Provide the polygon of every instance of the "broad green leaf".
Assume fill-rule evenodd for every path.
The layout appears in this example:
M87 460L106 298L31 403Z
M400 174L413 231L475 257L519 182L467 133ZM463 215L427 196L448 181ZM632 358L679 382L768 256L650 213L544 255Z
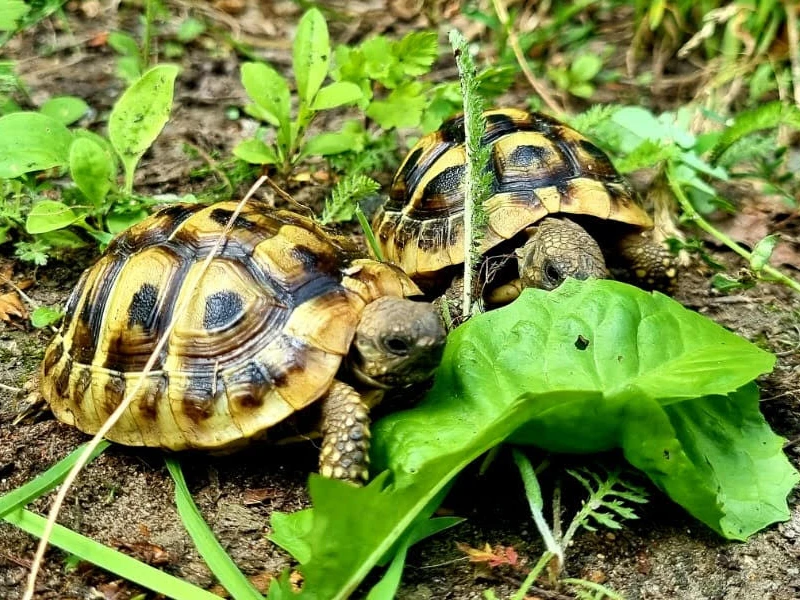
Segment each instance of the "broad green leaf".
M249 139L241 142L234 148L233 153L236 157L253 164L276 164L280 161L274 148L257 139Z
M352 82L341 81L335 82L320 89L314 98L311 108L314 110L322 110L329 109L348 104L353 104L362 98L362 92L360 87Z
M394 44L392 54L397 58L404 75L414 77L422 75L429 72L438 55L438 46L437 33L433 31L415 31L407 34L400 40Z
M35 309L31 314L30 320L34 328L41 328L53 325L59 321L64 314L63 310L46 306L42 306Z
M142 77L126 90L115 104L110 115L108 127L110 141L119 155L124 165L126 177L126 192L131 194L135 169L141 157L155 140L168 120L172 104L174 83L178 73L178 67L174 65L159 65L147 71Z
M685 164L700 172L725 181L729 180L729 176L727 172L724 168L717 166L713 166L703 160L693 151L684 151L680 153L680 160Z
M115 234L120 232L143 220L148 216L148 212L139 205L127 206L116 205L112 208L105 217L106 228L110 234Z
M30 11L30 7L22 0L4 0L0 5L0 31L13 31L17 29L19 20L23 17Z
M133 57L135 58L138 65L140 54L139 45L135 38L126 33L118 31L113 31L109 33L107 40L108 45L118 53L124 56Z
M50 200L40 200L33 206L28 214L26 221L26 231L31 234L37 234L51 231L67 227L80 219L82 217L76 214L71 208L61 202Z
M594 54L586 53L578 56L570 66L570 70L574 79L579 82L589 82L599 73L603 66L603 62L601 58Z
M268 536L269 540L281 547L301 563L309 561L312 557L310 545L304 538L310 533L312 522L312 512L309 508L289 514L275 511L271 514L270 521L273 533Z
M241 68L241 80L249 96L258 106L264 115L271 124L282 129L289 127L290 117L290 94L287 82L280 74L271 67L263 63L251 63L244 63Z
M309 139L305 142L302 154L305 156L327 156L349 151L360 151L357 149L359 138L349 133L341 132L333 133L321 133Z
M117 65L116 74L129 85L135 83L142 75L142 64L141 57L138 55L120 56L116 61Z
M569 92L575 96L583 98L589 98L593 95L595 91L595 87L591 83L585 82L581 82L577 83L574 83L569 86Z
M372 102L367 109L367 115L384 129L411 127L419 125L422 116L422 112L426 104L426 99L423 93L423 83L416 81L406 83L395 89L390 93L386 100Z
M0 118L0 178L13 178L29 172L43 170L55 167L66 167L69 157L69 148L72 141L72 134L60 121L49 116L33 112L16 112Z
M780 240L780 237L776 234L766 236L759 241L753 249L750 261L750 267L756 272L761 271L768 262L776 246Z
M418 407L388 416L373 426L372 465L382 473L363 489L313 476L309 486L313 505L310 530L304 538L312 557L300 566L305 578L304 597L328 600L346 598L453 477L475 458L504 440L533 444L555 451L594 452L616 448L692 514L727 538L742 539L773 521L788 518L786 496L799 477L781 451L781 440L771 432L759 412L755 387L747 383L773 367L775 357L663 295L648 293L616 281L568 281L555 291L527 290L511 305L473 318L451 334L432 389ZM590 343L576 345L581 337Z
M115 179L119 169L119 157L108 139L92 131L78 128L72 131L74 138L77 139L81 138L88 139L101 147L107 159L111 165L112 177Z
M54 97L48 100L40 107L39 111L60 121L65 125L69 125L77 121L86 114L90 107L82 99L71 96L62 96L60 97Z
M112 185L113 164L108 158L103 148L90 138L76 138L70 149L70 173L77 186L86 197L97 206L101 206Z
M312 8L305 13L298 24L293 46L293 66L299 98L309 106L320 88L328 72L331 50L327 25L324 18L318 9Z
M54 248L66 248L73 249L85 247L87 245L87 241L72 231L67 229L62 229L38 234L36 239L43 242L47 245Z
M663 409L674 432L672 439L668 439L667 424L646 441L632 418L627 423L623 445L626 458L636 467L645 471L654 482L696 517L714 528L728 539L745 540L757 531L771 524L788 519L790 515L784 499L798 481L798 473L786 459L782 449L784 440L773 433L760 412L758 391L755 384L749 384L726 396L711 395L692 401L665 405Z
M190 17L182 21L176 34L178 40L183 43L188 43L194 40L206 31L206 26L204 22L194 18Z
M379 82L386 87L395 88L397 83L391 75L392 67L397 66L397 58L393 52L393 46L389 39L383 36L377 36L363 42L360 47L364 60L363 66L366 74L368 77Z

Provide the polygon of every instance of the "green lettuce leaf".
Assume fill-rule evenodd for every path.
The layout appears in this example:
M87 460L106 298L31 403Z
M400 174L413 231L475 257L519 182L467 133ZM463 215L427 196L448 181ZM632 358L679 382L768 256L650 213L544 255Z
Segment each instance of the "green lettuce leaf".
M304 529L303 598L346 598L375 565L458 472L484 452L506 439L562 452L596 452L616 448L694 516L727 538L742 539L774 521L789 518L785 497L799 477L781 451L780 438L773 434L758 411L758 394L751 380L772 368L775 357L663 295L649 293L614 281L567 282L554 292L530 290L509 306L475 318L451 334L433 388L418 407L388 416L374 425L373 467L382 474L362 490L312 476L310 490L314 507Z

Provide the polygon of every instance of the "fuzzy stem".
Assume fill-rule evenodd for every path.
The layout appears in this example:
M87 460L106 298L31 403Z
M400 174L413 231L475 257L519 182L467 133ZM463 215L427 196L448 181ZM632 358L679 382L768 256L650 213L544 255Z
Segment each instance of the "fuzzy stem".
M534 522L544 542L548 553L557 557L560 571L564 564L564 550L555 539L552 531L547 523L543 513L543 501L537 477L530 463L522 453L514 448L513 457L522 478L526 495Z
M486 175L490 149L481 143L486 129L483 117L483 103L477 89L475 64L470 55L466 40L458 30L452 30L449 35L458 68L464 107L465 149L466 153L463 225L464 245L464 269L462 307L462 316L467 319L471 313L472 296L476 265L480 257L479 241L484 235L486 220L482 204L489 194L489 182Z
M683 191L671 166L667 166L666 173L668 182L683 210L685 215L699 227L749 262L752 258L752 254L739 245L731 238L708 223L696 210ZM760 269L772 279L779 282L800 293L800 283L785 275L772 266L765 265Z

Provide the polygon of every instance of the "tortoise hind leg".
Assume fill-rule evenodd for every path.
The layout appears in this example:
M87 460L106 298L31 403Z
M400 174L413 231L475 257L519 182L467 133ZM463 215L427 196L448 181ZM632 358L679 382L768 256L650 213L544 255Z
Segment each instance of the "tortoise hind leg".
M676 258L668 251L666 247L654 241L649 233L631 232L620 237L617 246L617 255L621 260L619 278L630 282L639 287L666 292L670 291L673 287L677 272Z
M322 403L322 432L323 438L320 456L320 472L323 476L348 481L357 485L363 484L368 478L368 453L370 441L369 422L369 407L360 394L350 386L338 381L334 381Z

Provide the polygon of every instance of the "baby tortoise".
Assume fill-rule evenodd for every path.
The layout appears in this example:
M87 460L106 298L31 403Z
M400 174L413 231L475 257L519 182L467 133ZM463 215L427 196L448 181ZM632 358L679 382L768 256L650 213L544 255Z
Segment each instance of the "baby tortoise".
M252 202L239 215L201 278L200 269L236 208L234 201L209 206L173 204L116 237L98 262L83 273L67 304L63 325L46 350L40 373L42 394L58 419L94 434L129 392L142 382L130 406L108 434L108 439L127 445L216 451L233 448L259 437L307 407L318 409L321 438L320 470L323 475L359 483L368 479L369 411L386 389L405 386L429 378L441 357L446 334L432 305L407 299L420 291L400 269L362 257L349 240L326 232L307 218ZM165 333L168 338L149 373L142 372L150 356Z
M652 238L653 222L635 194L602 151L575 130L548 116L506 107L485 112L486 130L483 143L492 147L490 166L492 175L491 196L485 204L488 221L485 237L480 242L480 250L490 258L485 278L488 302L505 303L514 299L525 286L553 290L568 276L580 279L609 277L609 266L615 276L646 288L668 290L676 274L673 256ZM463 216L466 159L463 116L445 123L439 131L425 136L411 149L395 176L388 200L372 221L383 256L398 265L426 290L441 289L461 270L464 259ZM516 269L502 271L503 257L516 257Z

